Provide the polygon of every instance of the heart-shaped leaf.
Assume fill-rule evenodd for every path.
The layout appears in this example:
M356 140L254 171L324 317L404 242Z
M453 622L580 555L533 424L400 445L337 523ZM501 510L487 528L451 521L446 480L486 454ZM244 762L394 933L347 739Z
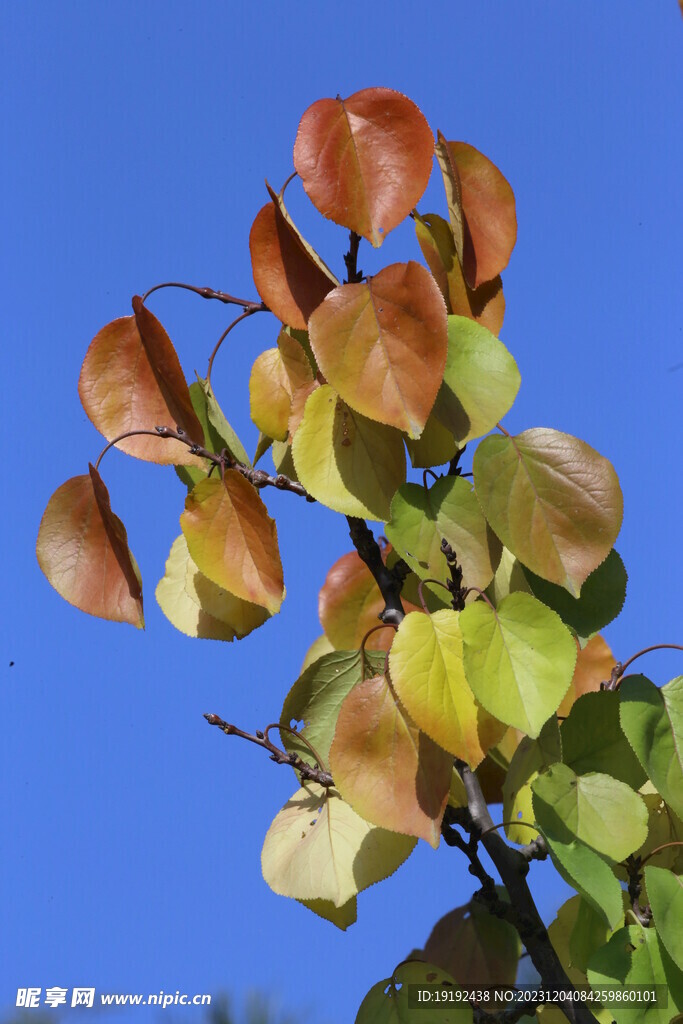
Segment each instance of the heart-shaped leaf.
M390 265L360 284L344 284L330 293L311 317L309 325L310 342L318 364L326 379L352 408L370 418L397 427L415 438L422 432L443 378L448 345L446 308L432 276L422 266L412 261Z
M453 999L453 994L458 991L456 980L435 964L408 960L399 965L391 978L385 979L374 985L365 996L356 1016L355 1024L432 1024L435 1017L434 1009L439 1006L436 1016L441 1018L441 1024L473 1024L473 1010L467 999ZM432 990L440 997L440 1002L416 1004L415 1000L418 989L424 990L428 986L441 986Z
M302 345L286 331L281 331L276 347L265 351L259 355L253 365L249 383L251 414L252 420L264 434L276 440L284 441L296 431L303 416L306 399L317 386L309 359Z
M620 718L622 727L642 766L661 795L679 817L683 818L683 676L679 676L660 689L643 676L639 675L625 678L620 687Z
M324 216L366 238L377 248L381 245L385 236L407 216L426 188L431 172L434 143L430 128L417 106L404 95L388 88L371 88L359 91L346 99L321 99L308 108L301 119L294 148L294 165L309 198Z
M133 300L134 316L117 319L102 329L93 340L85 356L79 380L79 395L84 409L96 428L110 441L127 431L152 430L158 425L180 427L191 440L201 444L204 440L203 430L193 408L189 390L174 348L162 325L136 296ZM121 450L140 459L159 463L203 466L202 461L190 454L188 446L171 439L139 436L124 439L117 444Z
M49 501L41 522L37 542L37 556L40 567L55 590L67 601L85 612L104 619L129 623L141 629L144 625L141 582L138 567L128 547L126 531L121 521L111 510L109 494L97 470L90 465L89 474L72 478L58 488Z
M649 864L645 868L645 879L648 901L651 907L657 932L664 945L680 971L683 971L683 930L680 925L683 918L683 878L669 870Z
M473 465L476 492L489 523L503 542L524 565L543 578L564 587L575 598L579 596L583 583L609 554L620 529L623 510L623 499L617 475L609 461L581 440L552 429L534 428L515 436L490 436L480 443L475 453Z
M210 478L200 482L187 497L185 509L180 520L191 557L201 572L217 585L244 600L265 607L272 615L278 611L283 600L284 586L275 522L268 515L266 508L254 487L236 470L226 470L224 480Z

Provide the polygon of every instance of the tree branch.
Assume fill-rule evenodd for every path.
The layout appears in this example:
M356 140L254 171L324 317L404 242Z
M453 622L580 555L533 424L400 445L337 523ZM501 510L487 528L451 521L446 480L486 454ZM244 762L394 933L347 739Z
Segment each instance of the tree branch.
M403 567L405 563L398 562L392 571L387 568L382 558L381 550L372 532L363 519L347 515L350 537L360 557L367 566L376 581L386 606L379 616L383 623L397 625L403 620L405 614L400 595L406 574Z
M261 311L270 311L268 307L262 302L244 299L207 287L200 287L178 282L165 282L152 287L142 297L143 304L149 296L160 289L169 288L176 288L190 291L206 299L214 299L226 304L232 304L240 306L246 311L256 312Z
M204 714L204 717L210 725L216 726L227 735L236 735L265 749L270 753L270 759L279 764L287 764L299 772L302 778L313 781L326 788L333 787L333 780L331 774L317 765L313 766L304 761L300 756L293 752L288 752L276 746L268 737L268 730L274 726L269 726L264 732L259 730L254 734L250 734L225 721L215 714ZM306 742L304 737L300 737L301 741Z
M472 838L481 843L495 866L507 891L513 912L511 919L541 978L543 988L570 991L574 989L550 941L547 930L538 912L526 880L529 867L529 858L506 843L495 829L478 778L463 761L456 760L455 765L462 779L468 799L469 822L461 815ZM565 999L558 1004L571 1024L595 1024L595 1019L585 1004L579 1000Z

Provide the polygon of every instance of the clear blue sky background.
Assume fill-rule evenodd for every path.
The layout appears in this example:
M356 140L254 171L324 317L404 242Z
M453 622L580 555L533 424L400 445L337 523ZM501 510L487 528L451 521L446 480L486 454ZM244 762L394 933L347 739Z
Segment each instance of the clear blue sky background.
M275 767L260 752L208 729L201 712L215 711L252 730L275 719L317 625L317 591L331 562L349 547L342 518L283 493L265 496L279 526L289 594L281 615L240 645L202 644L172 630L152 596L177 528L184 492L172 472L109 453L102 470L146 581L147 633L87 618L64 603L40 576L33 550L39 519L53 489L85 468L104 444L77 403L76 382L87 344L102 324L130 312L130 296L162 280L177 279L255 296L248 258L248 228L265 199L264 176L279 185L289 173L297 121L312 100L379 84L403 90L419 104L432 126L480 148L500 166L516 191L520 238L504 279L508 310L502 337L519 361L524 385L507 427L552 426L581 436L613 460L622 480L626 511L619 547L631 576L626 611L606 635L622 660L650 642L681 640L680 470L683 343L681 308L683 23L676 2L498 2L238 4L168 0L4 3L0 5L2 88L3 492L4 579L0 668L1 743L0 1007L9 1012L19 986L95 986L101 991L241 992L259 986L319 1024L348 1024L366 990L426 937L439 914L468 899L474 885L456 851L421 847L395 877L359 898L359 922L346 935L267 889L260 873L260 848L269 822L294 788L292 773ZM237 330L216 364L215 383L226 410L251 450L257 436L248 419L247 386L250 362L276 339L276 324L264 315ZM150 303L173 337L187 372L200 369L232 311L184 293L165 291ZM293 185L291 208L312 240L338 269L347 235L310 215ZM420 258L409 230L392 236L378 257L364 245L360 262L367 271L401 258ZM565 893L541 869L533 875L547 920ZM675 658L661 653L642 666L660 684L681 670ZM442 208L441 185L434 178L422 210ZM114 1014L121 1020L151 1020L150 1010Z

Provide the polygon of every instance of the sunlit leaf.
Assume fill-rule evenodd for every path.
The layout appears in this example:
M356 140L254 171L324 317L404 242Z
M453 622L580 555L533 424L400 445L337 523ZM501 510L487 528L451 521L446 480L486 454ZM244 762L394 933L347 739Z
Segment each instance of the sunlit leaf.
M517 228L514 194L510 185L495 165L475 148L463 142L447 142L441 137L441 147L448 152L448 162L457 169L457 174L464 227L463 257L462 261L465 278L472 289L496 277L507 265L516 240ZM450 212L453 173L445 184Z
M392 977L380 981L371 988L363 1000L355 1020L355 1024L436 1024L434 1017L438 1017L438 1024L472 1024L473 1012L470 1003L464 999L451 1001L447 996L456 985L455 979L434 964L408 960L397 967ZM443 987L444 999L436 1012L433 1004L425 1002L422 1006L414 1004L414 993L419 989L437 985Z
M270 447L273 441L273 439L260 432L253 460L253 464L255 467L265 453Z
M339 710L347 694L364 677L381 671L385 661L385 652L365 651L364 655L357 649L326 653L304 669L285 699L280 718L281 725L290 728L298 728L298 732L310 742L324 763L328 764L330 747L333 739ZM287 732L283 732L282 738L286 749L296 752L306 760L310 760L310 751L303 741Z
M581 637L588 637L597 632L618 616L624 604L626 594L627 574L622 559L613 548L606 559L590 574L581 588L580 597L574 597L563 587L543 579L528 569L524 570L532 592L537 598L557 612L566 624Z
M495 611L481 600L471 604L460 614L460 625L464 642L464 660L467 680L476 698L496 718L520 729L532 737L538 736L544 723L558 707L570 684L576 660L576 647L572 636L556 614L528 594L514 592L501 601Z
M683 823L665 802L649 780L641 788L639 792L646 806L648 814L648 836L643 845L633 855L643 861L654 851L658 851L652 861L656 866L669 869L678 874L683 874L683 844L683 827ZM628 881L627 871L618 865L615 873L624 881Z
M531 593L529 585L521 564L509 550L503 546L501 556L492 581L487 590L487 595L496 607L508 595L516 592Z
M585 694L577 699L565 721L561 725L562 749L562 760L578 775L593 772L602 772L620 780L636 790L645 782L646 776L622 730L619 718L619 695L615 692L601 691Z
M460 446L490 431L511 407L519 389L521 379L515 360L501 341L485 327L464 316L448 316L448 352L443 381L434 406L434 415L453 435Z
M223 413L214 395L210 382L204 378L198 377L197 381L190 386L190 394L193 406L204 431L206 446L218 455L225 448L232 457L244 465L250 466L251 462L244 447Z
M237 470L226 470L224 480L211 478L199 483L187 497L181 525L192 558L202 573L219 586L242 599L264 607L273 615L279 610L283 597L283 578L275 522L268 516L266 508L254 487Z
M90 465L89 474L72 478L58 488L49 500L40 525L36 548L38 561L49 582L64 599L83 611L101 618L129 623L141 629L144 625L141 580L137 565L128 546L126 530L122 522L111 510L109 494L97 470Z
M331 282L335 285L339 284L339 280L330 269L322 258L310 244L306 240L302 235L294 223L284 203L284 186L280 193L276 193L266 181L266 187L271 199L286 222L288 227L299 243L313 262Z
M513 985L517 975L521 945L517 931L510 923L492 915L487 908L472 900L468 905L456 908L443 916L435 925L422 952L425 960L434 964L449 972L457 983L465 987L506 986Z
M480 323L495 335L500 334L505 312L505 301L500 277L484 283L475 290L471 290L466 283L461 265L457 257L455 244L451 228L445 220L436 214L420 215L414 210L416 235L423 255L445 299L449 313L467 317Z
M386 526L386 533L390 541L415 573L423 579L430 578L448 582L451 577L449 568L441 549L442 538L446 540L456 552L457 560L463 571L463 585L484 589L491 581L501 553L500 543L488 526L469 482L462 477L446 476L437 480L430 489L414 483L403 484L395 494L391 504L391 517Z
M393 874L411 853L416 843L415 839L375 827L362 819L334 790L326 790L316 784L309 784L297 791L276 816L265 838L261 860L264 879L275 893L301 900L327 900L340 908L361 891Z
M683 818L683 676L677 677L660 689L643 675L625 677L620 687L620 715L622 728L648 776L666 802L679 818Z
M362 283L342 285L329 294L309 319L309 338L319 367L327 380L351 407L366 416L405 431L412 437L420 436L442 381L448 347L447 316L443 300L430 274L419 263L394 263Z
M609 986L617 990L612 995L602 999L603 1005L608 1008L617 1024L670 1024L683 1009L683 976L671 959L654 928L623 927L614 934L607 944L594 952L589 961L587 973L590 984L597 991ZM623 993L632 986L638 986L641 990L651 990L658 985L667 995L666 1006L650 1002L623 1000Z
M600 690L601 683L609 680L611 672L616 663L616 659L608 645L599 634L590 639L578 653L575 670L571 685L558 710L558 715L563 717L567 716L576 700L583 694Z
M507 727L494 719L477 704L466 680L462 656L462 641L457 612L445 609L430 616L415 612L406 616L401 623L391 648L389 660L392 682L401 701L418 726L442 747L474 769L480 764L488 750L500 740Z
M252 419L261 432L274 439L284 441L288 438L290 429L294 432L300 423L307 397L316 387L312 368L305 351L299 342L283 330L278 338L277 347L262 352L253 364L249 385L251 414Z
M489 523L505 545L529 568L539 576L566 588L573 597L578 597L583 583L609 554L621 526L623 503L618 478L611 464L583 441L552 429L534 428L514 437L490 436L480 443L475 453L473 466L476 492Z
M203 432L192 405L189 390L174 348L162 325L136 296L133 300L134 315L115 320L102 329L92 341L83 363L79 381L79 395L86 413L97 429L110 441L124 432L134 430L153 430L158 425L182 428L190 440L202 444ZM118 448L138 458L159 463L202 465L201 461L189 454L189 448L180 442L147 436L136 436L119 441Z
M323 385L313 392L307 400L303 420L294 437L292 451L298 478L309 493L323 504L343 514L382 521L388 520L391 498L405 478L405 451L400 433L395 429L370 420L347 407L329 385Z
M530 842L540 834L528 825L533 825L535 819L532 800L533 796L532 784L542 770L562 759L562 749L557 719L553 714L545 724L536 740L527 736L523 737L513 755L503 785L503 815L505 820L513 823L506 826L506 835L513 843L524 844Z
M462 266L464 259L465 235L465 227L462 203L462 190L458 168L447 141L440 131L438 131L435 153L442 174L446 195L449 218L455 251L458 261Z
M533 782L533 805L537 822L543 831L564 843L578 839L597 852L614 861L622 861L640 847L647 837L647 810L642 798L627 785L609 775L593 772L578 777L566 764L554 764Z
M387 234L405 218L424 192L431 172L434 143L430 128L419 109L404 95L388 88L371 88L359 91L346 99L322 99L311 105L301 118L294 149L294 166L311 201L324 216L368 239L375 247L379 247Z
M440 825L448 798L453 762L453 758L417 727L400 703L385 675L377 675L357 684L345 698L339 710L334 738L330 751L330 769L340 794L363 818L379 826L424 839L436 849L440 839Z
M311 314L331 288L335 287L336 279L321 269L320 263L314 260L296 232L280 210L277 202L271 201L260 210L251 227L249 242L254 281L260 297L279 320L295 328L304 329Z
M156 598L164 614L177 629L191 637L228 641L246 636L269 618L268 612L261 606L247 602L219 587L200 572L190 556L184 536L180 535L173 544L166 565L166 571L156 588Z
M644 870L648 901L652 910L655 927L660 938L679 970L683 971L683 929L681 925L683 918L683 878L669 870L648 864Z
M385 602L371 572L355 550L344 555L330 568L319 594L318 608L320 620L326 635L336 650L349 650L358 647L369 630L380 625L379 615L384 610ZM387 627L372 634L366 641L366 649L389 650L395 631ZM404 601L405 611L412 610L414 606ZM385 559L390 550L385 549L383 553Z

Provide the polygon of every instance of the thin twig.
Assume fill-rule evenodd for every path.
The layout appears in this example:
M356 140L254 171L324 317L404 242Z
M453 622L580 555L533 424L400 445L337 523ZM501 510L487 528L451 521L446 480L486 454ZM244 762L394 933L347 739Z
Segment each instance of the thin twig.
M683 651L683 646L676 644L664 643L650 646L639 651L631 657L623 664L619 662L615 666L611 673L610 682L603 684L602 688L608 690L616 690L619 688L626 671L635 660L648 653L662 649L673 649Z
M149 296L160 289L169 288L176 288L190 291L206 299L214 299L226 304L235 304L253 312L270 310L264 303L240 298L222 291L218 291L208 287L200 287L178 282L165 282L154 286L142 295L143 304Z
M209 724L217 727L227 735L235 735L259 746L268 751L270 755L270 759L279 764L287 764L299 772L302 778L316 782L324 788L330 788L334 784L331 774L323 769L312 766L306 762L296 753L283 750L272 743L265 732L259 730L254 734L247 733L236 726L226 722L216 714L203 714ZM304 737L298 737L305 742ZM273 728L272 724L268 729Z

